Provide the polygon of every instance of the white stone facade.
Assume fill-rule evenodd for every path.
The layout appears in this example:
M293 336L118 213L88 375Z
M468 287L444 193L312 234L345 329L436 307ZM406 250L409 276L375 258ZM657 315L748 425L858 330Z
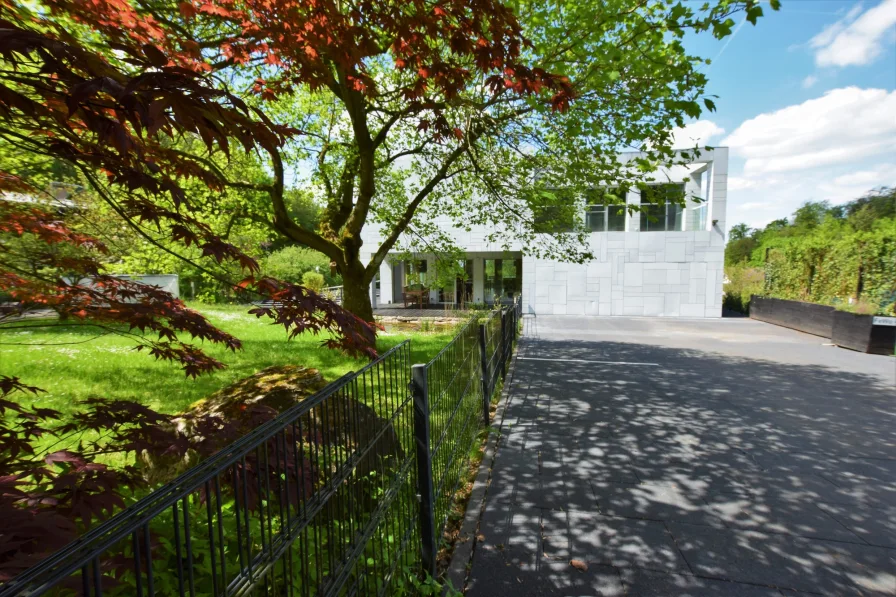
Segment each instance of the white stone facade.
M625 232L594 232L589 235L590 248L596 259L584 264L538 259L524 254L519 247L511 247L511 253L505 252L484 242L485 231L451 231L457 243L466 250L473 267L473 301L483 301L483 259L522 257L522 297L525 312L539 314L593 315L610 316L721 317L728 152L726 148L703 151L700 159L687 167L677 167L663 173L676 182L687 176L686 194L703 198L703 204L690 201L685 212L683 231L640 231L640 214L626 215ZM393 296L392 266L385 262L380 270L379 306L401 302L400 296ZM365 229L364 248L372 252L378 244L379 232ZM706 213L700 222L690 215L702 204ZM627 203L638 204L641 195L636 191L626 196ZM432 291L431 301L438 300L437 291Z
M711 231L678 232L613 232L591 234L591 245L596 259L586 264L574 264L523 258L523 301L525 311L540 314L712 317L721 317L721 291L724 245L720 233Z

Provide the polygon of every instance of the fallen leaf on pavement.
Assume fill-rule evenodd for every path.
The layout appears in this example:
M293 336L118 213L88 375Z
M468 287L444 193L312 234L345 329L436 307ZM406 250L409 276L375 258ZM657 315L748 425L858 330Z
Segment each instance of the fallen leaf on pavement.
M576 559L572 559L570 562L570 565L575 568L582 572L587 571L588 567L584 561Z

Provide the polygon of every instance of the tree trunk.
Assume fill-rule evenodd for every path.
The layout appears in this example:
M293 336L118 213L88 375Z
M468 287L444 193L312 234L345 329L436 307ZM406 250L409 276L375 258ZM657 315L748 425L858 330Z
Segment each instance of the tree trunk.
M363 269L359 262L358 267L349 267L342 273L343 281L343 307L365 321L370 322L374 321L369 289L369 283L365 281L365 277Z

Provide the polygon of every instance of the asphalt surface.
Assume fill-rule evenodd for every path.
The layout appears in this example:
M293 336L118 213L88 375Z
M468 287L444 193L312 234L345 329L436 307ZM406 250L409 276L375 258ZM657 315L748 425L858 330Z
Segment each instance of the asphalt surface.
M896 358L861 354L831 346L823 339L748 319L699 320L544 316L526 320L465 592L474 596L505 595L896 595Z

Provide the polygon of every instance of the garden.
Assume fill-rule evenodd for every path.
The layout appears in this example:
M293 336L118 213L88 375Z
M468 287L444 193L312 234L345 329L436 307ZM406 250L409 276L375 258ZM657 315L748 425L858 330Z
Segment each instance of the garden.
M776 220L761 230L752 230L743 225L733 226L726 252L726 277L724 307L747 314L751 295L829 305L839 310L862 315L896 315L896 188L883 188L846 204L835 206L822 202L807 202L789 219Z
M389 567L375 576L351 568L351 582L371 581L381 589L388 584L396 594L411 590L417 581L414 537L418 537L413 478L397 469L394 460L413 462L413 432L406 404L409 364L430 362L451 340L457 328L413 332L380 330L376 345L382 359L374 363L321 346L321 337L306 333L287 342L282 329L247 313L248 306L196 305L214 326L243 340L241 351L210 347L210 356L221 359L227 368L195 379L186 379L169 365L137 355L131 339L97 332L90 324L27 319L0 332L0 355L9 369L50 390L32 398L45 414L54 409L39 434L20 434L29 460L63 468L61 474L35 488L63 508L87 508L74 532L80 533L126 507L139 508L142 499L208 458L270 420L282 410L318 394L326 385L360 369L362 375L297 419L300 430L286 430L247 453L231 468L225 468L201 491L191 492L133 534L133 541L117 542L93 563L104 595L139 595L148 582L163 595L178 592L187 582L189 595L214 595L221 587L247 581L244 577L267 551L273 538L288 532L287 522L304 517L302 532L279 558L282 568L273 570L266 582L296 591L317 591L339 571L334 554L347 554L358 542L356 527L371 522L371 509L379 502L390 504L389 515L375 523L375 534L362 543L368 553L357 565L363 568ZM6 560L0 574L7 580L73 538L70 532L49 541L32 527L40 516L21 529L11 528L13 541L20 540L19 557ZM76 468L97 467L97 475L79 475L84 497L61 496L59 479ZM376 457L351 465L345 459L368 443ZM50 594L65 594L86 575L80 571ZM121 475L121 482L103 491L104 474ZM313 499L327 500L326 513L313 515ZM274 454L293 443L295 455ZM392 486L398 492L389 499L380 493ZM465 467L466 459L458 458L451 468ZM158 448L169 441L173 456ZM178 441L188 443L187 450L176 450ZM470 448L468 440L460 449L465 457ZM326 414L326 405L342 414ZM476 400L466 406L479 412ZM371 439L383 433L391 440ZM327 499L327 486L336 494Z

